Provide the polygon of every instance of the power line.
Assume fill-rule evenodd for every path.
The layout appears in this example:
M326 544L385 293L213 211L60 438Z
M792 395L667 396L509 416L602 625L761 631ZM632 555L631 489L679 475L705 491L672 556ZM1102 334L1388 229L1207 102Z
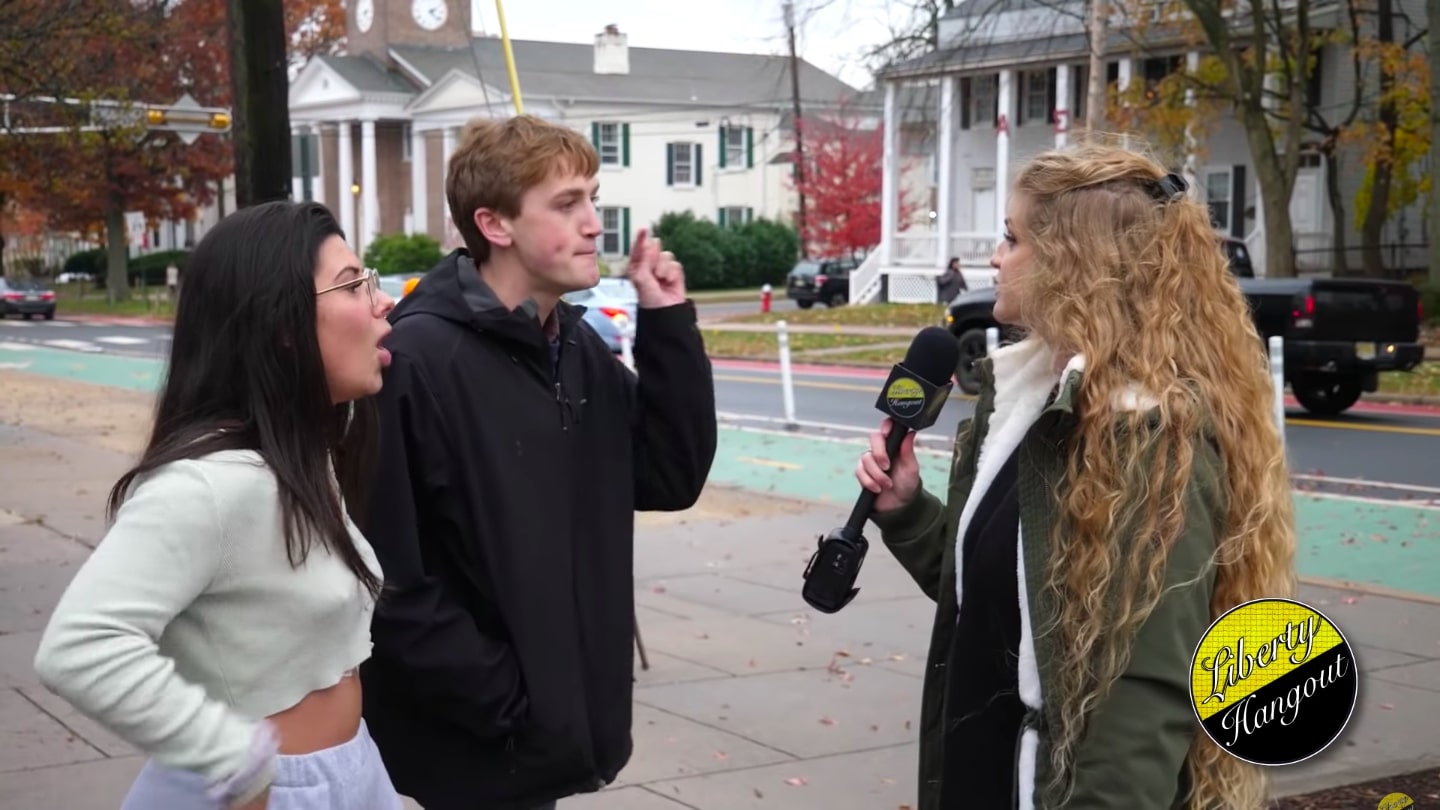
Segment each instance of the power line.
M788 34L793 111L794 115L793 127L795 146L795 159L793 165L793 172L798 202L798 230L801 235L799 242L801 258L809 258L804 236L806 229L806 197L804 191L804 160L803 139L801 135L801 102L798 72L798 59L796 47L794 7L791 0L784 0L784 16Z

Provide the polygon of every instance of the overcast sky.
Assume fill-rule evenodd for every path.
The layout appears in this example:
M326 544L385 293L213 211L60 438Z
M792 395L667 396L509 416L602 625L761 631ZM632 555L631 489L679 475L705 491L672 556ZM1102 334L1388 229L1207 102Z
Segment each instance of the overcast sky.
M672 0L502 0L510 38L590 44L606 24L617 24L631 47L646 47L779 54L788 53L781 0L706 0L681 4ZM883 0L797 0L797 48L802 58L858 87L864 88L872 82L859 57L866 48L888 39L887 8L905 4ZM499 28L494 0L472 0L472 13L478 16L476 27L498 36Z

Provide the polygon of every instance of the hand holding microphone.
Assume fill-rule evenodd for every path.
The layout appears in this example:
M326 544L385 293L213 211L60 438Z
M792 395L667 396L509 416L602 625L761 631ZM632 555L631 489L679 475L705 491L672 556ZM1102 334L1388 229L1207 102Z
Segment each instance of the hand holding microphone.
M820 538L819 547L805 568L802 596L813 608L830 614L839 611L859 593L853 586L869 546L860 529L874 510L887 511L913 500L920 484L912 432L933 426L953 386L951 378L958 363L959 349L957 340L942 327L929 327L921 331L912 342L904 361L894 367L875 405L887 418L880 432L871 436L871 450L856 469L864 487L846 525ZM895 459L893 472L885 472Z
M894 459L890 458L886 445L888 437L896 428L895 422L887 417L882 422L880 429L870 434L870 447L857 462L856 477L863 488L876 494L873 511L877 513L889 512L904 506L913 500L918 492L920 483L919 464L914 450L915 434L911 433L905 436Z

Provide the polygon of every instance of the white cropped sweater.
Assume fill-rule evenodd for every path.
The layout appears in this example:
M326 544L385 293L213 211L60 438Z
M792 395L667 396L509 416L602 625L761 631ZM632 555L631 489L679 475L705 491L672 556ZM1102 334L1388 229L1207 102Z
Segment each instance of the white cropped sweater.
M370 655L370 621L374 602L343 561L315 541L305 564L293 569L287 557L276 480L257 452L225 450L200 459L170 463L138 480L101 543L74 577L54 611L40 643L34 666L43 685L162 764L197 772L215 785L245 770L260 720L297 704L308 692L332 686ZM364 561L380 575L372 549L347 517L347 526Z

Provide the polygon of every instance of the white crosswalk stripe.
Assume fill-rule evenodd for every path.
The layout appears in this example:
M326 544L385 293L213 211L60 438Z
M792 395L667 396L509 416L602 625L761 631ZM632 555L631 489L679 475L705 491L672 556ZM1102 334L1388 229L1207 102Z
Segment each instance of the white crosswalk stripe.
M147 338L139 338L127 336L103 336L95 338L95 342L117 345L142 345L151 341Z
M44 340L45 345L68 350L98 353L104 351L103 348L89 341L62 339Z

